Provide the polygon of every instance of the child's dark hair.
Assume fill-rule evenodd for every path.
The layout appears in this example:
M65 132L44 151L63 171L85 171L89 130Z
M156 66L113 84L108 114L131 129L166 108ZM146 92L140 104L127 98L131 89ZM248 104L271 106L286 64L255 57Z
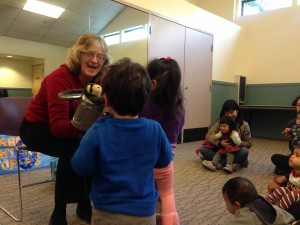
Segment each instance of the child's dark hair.
M177 62L169 57L165 58L155 59L148 64L147 69L151 80L157 80L157 86L155 90L151 92L151 97L156 104L160 107L164 115L170 115L178 116L179 111L183 109L183 97L181 87L181 71L179 66Z
M294 149L297 149L295 148L300 149L300 144L296 144L298 145L295 145Z
M240 127L242 126L244 121L242 113L240 110L238 103L234 100L232 99L228 99L230 100L226 100L223 104L220 114L219 118L220 118L225 115L225 112L232 110L237 110L238 112L238 114L236 118L236 121L235 121L239 128Z
M259 196L255 187L251 181L246 178L242 177L235 177L230 179L226 182L222 188L222 191L223 195L226 193L228 199L233 205L235 202L239 202L241 208L259 198Z
M292 106L296 106L299 99L300 99L300 95L298 96L293 100L292 105Z
M137 63L132 62L129 58L124 58L109 66L108 70L104 77L103 76L102 85L103 91L106 95L111 106L118 114L123 115L130 115L134 116L139 114L143 109L144 104L148 98L151 90L151 81L147 72L144 67Z
M219 125L220 123L220 125L223 124L227 124L229 126L229 130L228 133L231 134L233 130L236 130L237 128L237 124L232 119L230 116L222 116L220 119Z

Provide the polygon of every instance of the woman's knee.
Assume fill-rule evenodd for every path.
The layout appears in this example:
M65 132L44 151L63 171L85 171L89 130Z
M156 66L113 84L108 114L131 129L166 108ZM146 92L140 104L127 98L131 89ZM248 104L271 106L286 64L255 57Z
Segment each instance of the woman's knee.
M243 146L240 150L235 153L235 155L234 162L238 163L242 163L247 160L249 152L249 149L244 147Z
M200 153L204 156L204 158L208 160L212 160L213 156L214 156L216 151L212 150L214 149L208 148L208 147L204 145L200 145L199 149Z

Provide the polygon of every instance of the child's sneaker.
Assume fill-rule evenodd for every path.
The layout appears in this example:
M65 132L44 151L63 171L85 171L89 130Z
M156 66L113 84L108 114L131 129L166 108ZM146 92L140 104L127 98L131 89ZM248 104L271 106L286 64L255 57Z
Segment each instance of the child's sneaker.
M223 167L219 162L218 165L216 167L217 170L222 170L223 168Z
M241 165L238 163L234 163L232 167L234 173L235 172L236 172L240 170L241 169Z
M212 161L204 160L202 163L202 165L211 171L216 171L216 167L213 163Z
M201 160L203 161L205 159L203 155L201 154L199 149L198 148L194 150L197 155L200 159Z
M228 173L233 173L233 167L232 166L227 164L224 168L223 166L223 170Z

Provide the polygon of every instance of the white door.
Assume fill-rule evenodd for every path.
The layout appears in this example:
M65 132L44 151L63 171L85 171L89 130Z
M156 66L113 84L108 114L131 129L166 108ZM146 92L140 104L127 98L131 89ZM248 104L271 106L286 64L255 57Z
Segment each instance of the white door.
M185 129L198 128L209 127L211 119L211 96L212 74L212 52L213 38L212 36L202 32L188 28L186 28L185 57L184 91L184 94L186 102L186 114Z

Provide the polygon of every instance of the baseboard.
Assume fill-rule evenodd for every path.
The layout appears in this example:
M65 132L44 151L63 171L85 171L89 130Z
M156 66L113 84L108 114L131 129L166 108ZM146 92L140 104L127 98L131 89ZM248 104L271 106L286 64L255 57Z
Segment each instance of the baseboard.
M205 136L208 131L208 127L203 127L205 128L196 128L188 129L184 129L183 136L183 143L198 141L206 139L205 138Z

